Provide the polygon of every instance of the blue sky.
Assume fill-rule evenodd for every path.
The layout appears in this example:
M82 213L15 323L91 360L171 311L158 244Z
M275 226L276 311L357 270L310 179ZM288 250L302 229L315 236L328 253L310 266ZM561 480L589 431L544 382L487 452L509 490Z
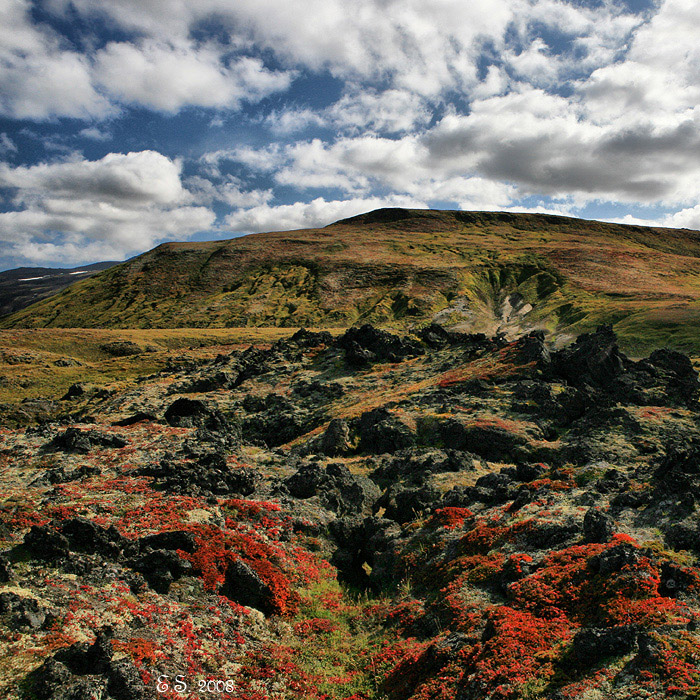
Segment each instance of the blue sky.
M551 212L590 218L700 229L700 3L689 0L232 0L0 0L0 270L27 264L63 266L130 257L167 240L206 240L259 231L314 227L381 206L394 206Z

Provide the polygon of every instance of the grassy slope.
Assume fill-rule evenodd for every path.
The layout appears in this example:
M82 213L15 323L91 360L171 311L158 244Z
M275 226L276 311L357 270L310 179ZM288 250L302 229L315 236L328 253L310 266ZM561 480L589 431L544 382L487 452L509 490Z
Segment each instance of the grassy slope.
M70 385L80 382L100 386L125 386L136 378L161 370L166 364L185 354L190 358L214 357L220 353L252 344L267 345L290 333L288 329L266 328L234 329L155 329L151 330L73 329L22 329L0 330L0 403L16 404L23 400L42 397L57 398L64 394ZM112 341L132 341L147 351L133 356L113 357L101 347Z
M166 244L2 320L1 327L163 328L259 326L292 327L303 325L335 327L366 321L404 328L427 321L441 311L441 321L492 332L501 324L501 305L508 295L517 291L534 309L516 320L520 328L542 327L567 337L605 321L614 323L626 349L636 355L666 342L696 354L700 349L700 247L700 232L645 228L530 214L381 210L320 229L260 234L219 242Z

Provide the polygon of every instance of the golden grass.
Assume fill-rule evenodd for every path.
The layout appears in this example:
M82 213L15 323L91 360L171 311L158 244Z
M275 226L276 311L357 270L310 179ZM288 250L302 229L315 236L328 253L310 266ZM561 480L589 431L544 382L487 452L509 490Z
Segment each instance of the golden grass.
M213 357L252 345L268 345L293 333L295 329L281 328L229 328L225 329L24 329L0 330L0 403L14 403L37 397L58 398L74 383L80 382L102 386L128 383L137 377L153 373L162 369L170 358L183 354L196 358ZM132 341L144 349L144 353L126 357L113 357L100 346L116 340ZM73 366L56 366L56 361L75 361Z

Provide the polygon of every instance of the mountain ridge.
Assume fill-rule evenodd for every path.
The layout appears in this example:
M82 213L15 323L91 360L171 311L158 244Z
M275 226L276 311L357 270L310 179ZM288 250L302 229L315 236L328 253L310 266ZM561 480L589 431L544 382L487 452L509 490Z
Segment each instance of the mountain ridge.
M0 316L10 314L20 310L34 303L57 293L63 289L79 280L94 275L119 263L115 261L104 261L72 268L28 267L20 267L0 272Z
M539 328L569 337L607 322L614 324L624 346L633 351L664 344L695 351L692 328L700 324L700 232L684 229L665 229L599 222L551 215L399 209L379 209L319 228L254 234L222 241L166 243L0 321L0 327L124 327L128 328L278 326L342 327L367 322L403 330L433 320L464 330L516 334ZM637 339L640 348L630 348L629 339Z

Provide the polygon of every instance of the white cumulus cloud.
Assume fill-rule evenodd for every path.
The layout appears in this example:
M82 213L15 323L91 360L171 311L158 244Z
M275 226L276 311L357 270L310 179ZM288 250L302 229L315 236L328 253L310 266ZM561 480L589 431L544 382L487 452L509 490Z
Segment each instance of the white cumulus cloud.
M112 153L97 161L81 159L23 167L0 166L0 186L13 193L14 210L0 213L0 241L4 252L38 262L47 262L94 259L120 259L127 255L144 250L167 238L185 238L214 224L215 216L207 207L190 205L192 194L181 185L180 164L152 150L125 154Z
M226 218L225 225L231 232L246 233L320 227L330 223L375 209L385 207L428 208L424 202L408 197L395 196L384 198L376 197L326 201L324 198L317 198L309 202L301 202L285 205L263 205L235 212Z

